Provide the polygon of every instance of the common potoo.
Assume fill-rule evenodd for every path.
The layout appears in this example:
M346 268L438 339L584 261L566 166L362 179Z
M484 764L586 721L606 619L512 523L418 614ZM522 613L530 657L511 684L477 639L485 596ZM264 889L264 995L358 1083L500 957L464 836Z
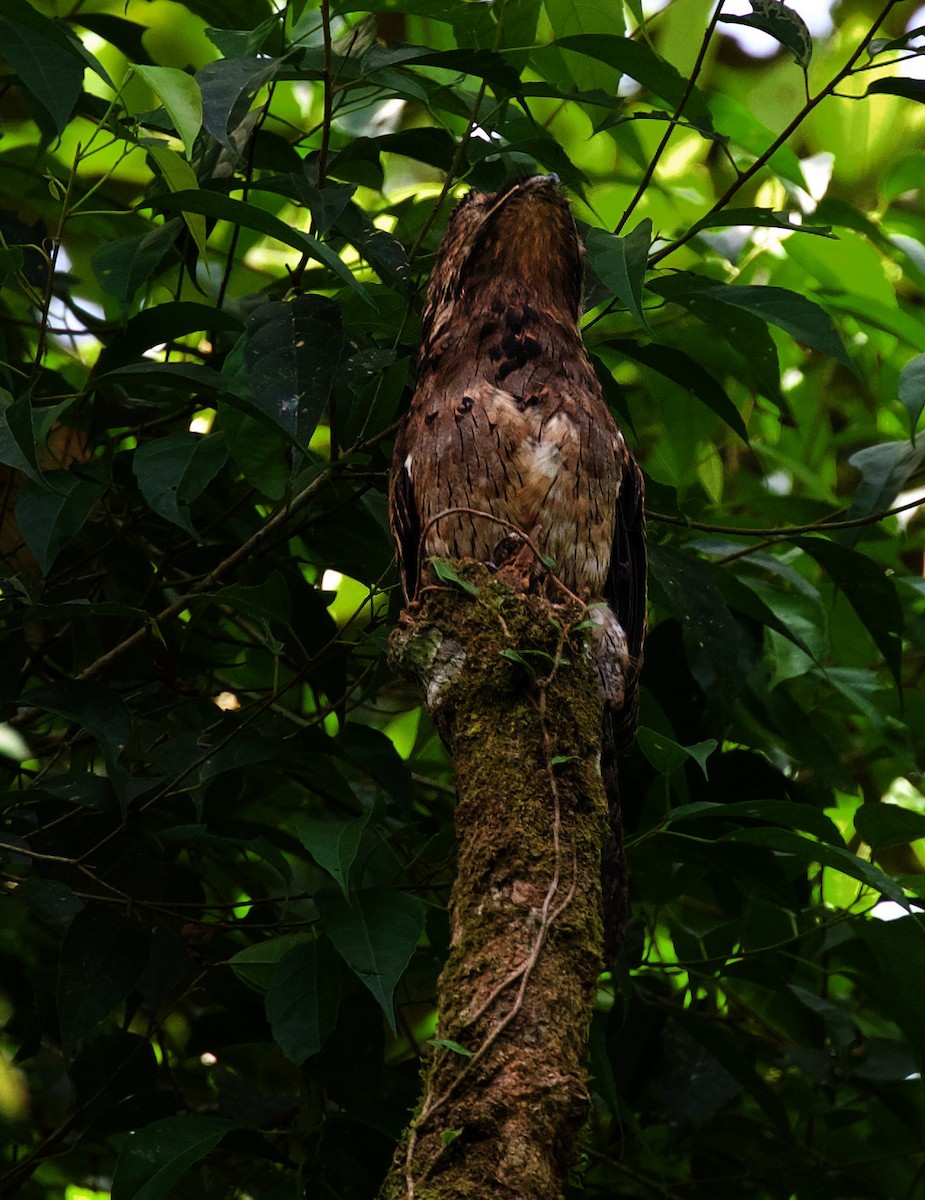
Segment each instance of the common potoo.
M572 213L554 175L517 179L494 195L470 191L453 212L428 285L417 388L396 442L390 504L404 592L410 602L419 590L421 565L430 557L473 558L500 566L518 552L518 534L555 562L553 573L571 590L588 601L594 627L591 639L606 702L605 757L634 737L645 622L645 553L642 477L607 406L580 336L582 250Z

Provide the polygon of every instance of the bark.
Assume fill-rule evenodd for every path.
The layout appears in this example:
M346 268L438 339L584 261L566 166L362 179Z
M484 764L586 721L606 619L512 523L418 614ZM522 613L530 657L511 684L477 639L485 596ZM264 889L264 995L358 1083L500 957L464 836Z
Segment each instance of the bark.
M602 963L600 860L608 813L600 772L601 708L598 677L583 643L581 603L554 605L545 597L515 591L479 563L461 562L453 566L478 595L456 586L424 589L422 605L392 635L392 661L421 686L430 712L452 756L457 778L458 875L450 902L452 949L439 983L437 1037L455 1046L437 1045L423 1070L421 1101L382 1188L382 1200L561 1200L589 1103L583 1061L597 979Z

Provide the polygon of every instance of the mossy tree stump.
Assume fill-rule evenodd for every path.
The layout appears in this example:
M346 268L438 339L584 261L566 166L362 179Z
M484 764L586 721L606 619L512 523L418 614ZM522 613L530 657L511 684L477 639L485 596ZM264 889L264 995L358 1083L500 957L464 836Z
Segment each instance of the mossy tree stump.
M457 785L458 872L451 899L451 952L439 984L437 1045L423 1072L422 1099L382 1189L383 1200L454 1200L465 1196L489 1200L560 1200L589 1102L583 1064L596 983L602 964L600 860L608 813L600 772L601 708L598 677L583 644L584 607L573 600L564 605L516 590L477 562L453 563L460 583L424 589L421 604L392 635L393 665L420 685L428 708L453 759Z

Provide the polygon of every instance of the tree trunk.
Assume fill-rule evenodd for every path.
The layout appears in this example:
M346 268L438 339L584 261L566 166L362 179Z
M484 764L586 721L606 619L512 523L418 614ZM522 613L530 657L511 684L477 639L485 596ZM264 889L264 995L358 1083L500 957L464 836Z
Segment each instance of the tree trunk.
M392 634L393 663L422 687L428 708L453 758L457 784L458 873L451 899L451 953L439 983L437 1045L423 1072L422 1099L382 1188L382 1200L561 1200L589 1103L583 1062L597 978L602 965L600 859L608 812L599 768L602 718L598 679L578 627L586 615L581 604L555 605L543 597L517 592L479 563L453 563L462 585L423 589L424 604Z

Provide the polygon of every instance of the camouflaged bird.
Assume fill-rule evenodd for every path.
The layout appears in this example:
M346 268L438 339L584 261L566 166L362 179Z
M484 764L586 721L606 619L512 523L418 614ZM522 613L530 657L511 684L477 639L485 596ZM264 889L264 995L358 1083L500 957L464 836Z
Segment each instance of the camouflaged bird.
M517 552L518 531L555 562L554 573L567 587L593 605L589 614L595 625L592 642L617 749L629 743L635 731L639 674L645 626L645 554L642 477L607 406L579 333L583 253L572 214L554 175L516 179L495 195L470 191L453 212L428 286L416 391L396 441L390 504L404 591L409 602L419 591L421 563L431 556L475 559L501 566Z

